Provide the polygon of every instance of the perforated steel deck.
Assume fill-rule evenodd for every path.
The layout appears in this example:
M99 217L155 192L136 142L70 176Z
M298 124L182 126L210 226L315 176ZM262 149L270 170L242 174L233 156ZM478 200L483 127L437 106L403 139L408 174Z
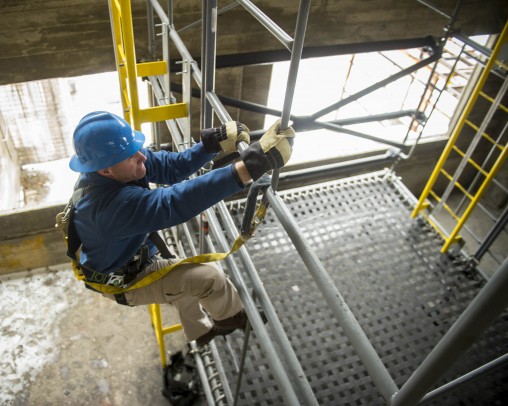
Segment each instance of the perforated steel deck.
M432 229L411 219L412 198L398 179L378 173L315 186L281 194L303 232L343 296L398 386L402 385L474 297L484 283L479 277L465 271L465 265L440 255L441 242ZM269 212L266 221L258 229L254 238L247 243L247 247L320 405L380 405L385 404L341 328L329 309L295 249L273 213ZM281 405L283 401L254 333L250 340L239 405ZM505 312L483 337L439 383L445 383L507 352L508 346L508 316ZM488 375L473 385L466 385L430 404L443 405L501 405L508 386L508 372L506 368ZM216 343L231 386L235 387L236 375L232 361L226 350L225 340L217 339ZM235 332L231 337L232 348L240 354L243 343L243 333ZM236 223L241 223L242 203L230 204Z

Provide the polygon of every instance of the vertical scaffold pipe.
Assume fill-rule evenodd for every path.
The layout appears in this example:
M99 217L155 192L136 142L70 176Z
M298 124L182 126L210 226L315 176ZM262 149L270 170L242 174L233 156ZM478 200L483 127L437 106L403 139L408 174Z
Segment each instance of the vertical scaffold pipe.
M491 324L508 306L508 296L506 292L508 288L508 257L492 277L430 353L402 387L393 397L391 405L396 406L408 406L416 404L426 393L431 387L449 368L485 331Z
M297 20L296 27L291 56L290 66L286 88L280 124L281 129L286 129L289 125L289 121L293 100L301 57L303 48L306 29L310 8L311 0L301 0L300 2ZM273 190L276 190L278 185L280 171L277 169L272 172L272 181L271 183Z
M213 126L213 110L206 96L207 92L213 92L215 84L215 68L216 46L217 6L217 0L203 0L202 6L203 10L202 35L202 51L201 55L202 67L201 66L203 83L201 89L201 128L209 128Z
M281 119L281 128L284 129L288 128L291 109L295 90L299 67L301 59L305 36L311 1L309 0L301 0L300 3L296 26L295 36L292 49L290 65Z
M237 287L254 329L260 340L260 344L272 369L276 381L287 404L298 404L297 398L285 369L280 366L284 365L279 361L279 356L283 357L290 370L306 405L318 405L315 397L295 354L292 350L289 340L285 336L279 321L275 320L273 306L266 310L268 318L279 330L278 334L284 336L285 341L278 337L276 341L285 343L286 353L279 354L275 348L272 339L268 336L262 320L259 315L257 308L246 289L246 285L238 268L232 258L228 256L226 260L230 267L232 280ZM222 230L214 211L210 208L207 212L212 232L217 240L222 251L228 251L228 244L222 232L214 233L214 230ZM228 232L237 234L237 229L223 201L216 205L222 218L226 220ZM177 140L179 151L183 148L176 126L173 122L168 121L172 134ZM263 297L268 297L261 283L258 282L256 292ZM252 274L259 278L252 264L252 267L246 269L248 274ZM209 247L215 252L214 246ZM229 389L224 386L225 392ZM245 252L245 247L240 248ZM227 111L222 114L227 115Z

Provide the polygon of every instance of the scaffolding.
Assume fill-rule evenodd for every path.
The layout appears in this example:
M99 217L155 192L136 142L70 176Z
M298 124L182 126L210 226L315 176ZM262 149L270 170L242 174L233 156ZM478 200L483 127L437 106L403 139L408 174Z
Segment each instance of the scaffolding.
M230 116L215 90L215 74L217 23L217 14L228 10L218 10L217 0L203 0L202 17L202 54L200 67L188 52L173 24L172 2L168 1L168 15L157 0L147 0L150 51L155 54L155 26L160 26L163 46L163 64L140 65L136 62L132 39L113 28L117 61L126 117L136 128L143 121L165 121L171 134L175 150L180 151L192 146L189 108L193 95L192 80L201 88L201 127L212 127L214 113L221 122L231 121ZM314 283L360 359L380 395L387 404L398 405L416 404L422 399L438 396L437 392L427 394L436 380L449 368L508 305L508 296L503 294L508 286L508 262L504 261L496 273L412 376L399 388L309 241L278 192L279 171L274 171L271 177L271 185L262 197L271 208L304 264ZM285 404L292 405L315 405L319 403L260 276L246 248L242 246L236 254L225 259L231 279L237 288L250 321L245 333L244 346L239 360L231 353L237 367L238 380L233 391L228 383L214 341L204 351L192 344L208 404L236 404L242 388L242 374L246 354L249 350L250 331L254 332ZM269 112L281 116L281 128L286 128L292 119L297 130L318 126L382 142L397 149L391 154L375 157L376 162L394 162L408 157L400 151L407 148L406 140L395 142L348 130L339 123L317 122L318 118L425 66L438 61L441 56L441 44L433 42L425 43L433 50L427 59L328 107L315 113L308 120L291 116L292 103L310 8L310 0L300 0L294 38L289 36L261 10L248 0L238 0L238 4L242 6L291 52L290 70L282 110ZM165 230L166 239L184 256L210 251L228 252L231 244L238 236L238 228L225 203L221 202L198 218L199 229L198 248L192 243L192 225L181 225L184 239L176 229ZM176 103L169 77L169 42L178 50L182 67L182 104ZM136 106L136 86L133 78L147 75L153 94L154 107L145 111ZM131 18L129 0L110 0L113 27L125 26L131 32L128 22ZM151 309L161 353L161 362L166 365L164 336L178 327L163 328L161 321L160 308ZM505 356L490 365L486 365L479 371L472 371L471 376L477 376L506 362ZM402 113L412 117L423 132L424 117L418 110ZM445 392L471 378L465 375L459 382L451 382L447 388L441 387L438 392ZM178 110L177 114L163 116L159 111L168 112L182 107L186 110ZM269 332L260 313L260 307L270 327ZM203 232L205 219L209 226L210 234ZM238 150L248 148L244 142ZM246 104L250 108L265 109ZM236 259L242 263L241 270ZM161 22L155 25L156 18Z

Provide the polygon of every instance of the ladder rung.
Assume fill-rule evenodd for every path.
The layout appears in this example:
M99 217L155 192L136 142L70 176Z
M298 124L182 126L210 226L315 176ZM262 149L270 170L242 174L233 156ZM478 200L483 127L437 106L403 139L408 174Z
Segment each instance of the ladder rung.
M186 103L175 103L172 104L157 106L139 110L139 115L138 119L140 123L163 121L177 118L188 117L188 108Z
M485 132L482 132L482 137L483 137L496 147L502 151L504 147L499 144ZM466 120L466 123L472 128L476 131L480 130L479 129L476 125L468 120Z
M460 183L456 181L454 184L459 190L463 192L466 197L471 200L473 199L473 196L469 194L469 193ZM447 171L446 171L443 169L441 169L441 171L451 182L453 178Z
M167 73L167 63L164 61L155 61L153 62L148 62L140 63L136 64L137 72L137 76L142 77L147 76L151 76L162 75Z
M496 102L495 101L492 97L488 96L487 94L482 91L480 91L480 95L487 100L492 103ZM508 107L504 106L503 104L499 104L498 107L498 108L507 113L508 113Z
M468 157L467 162L469 163L483 175L486 177L488 174L483 168L472 159ZM464 158L465 156L464 152L462 152L455 144L452 148L462 157Z
M162 334L166 335L183 329L181 324L175 324L170 326L162 328Z
M458 222L460 221L460 219L453 211L435 192L431 190L429 193L440 203L442 203L442 206L452 217L454 219Z

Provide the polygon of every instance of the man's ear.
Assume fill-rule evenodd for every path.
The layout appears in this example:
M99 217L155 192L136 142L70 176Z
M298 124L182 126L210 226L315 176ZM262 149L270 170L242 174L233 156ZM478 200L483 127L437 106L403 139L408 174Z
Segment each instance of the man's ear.
M105 168L105 169L98 170L97 173L103 176L109 177L111 175L111 171L110 173L109 168Z

